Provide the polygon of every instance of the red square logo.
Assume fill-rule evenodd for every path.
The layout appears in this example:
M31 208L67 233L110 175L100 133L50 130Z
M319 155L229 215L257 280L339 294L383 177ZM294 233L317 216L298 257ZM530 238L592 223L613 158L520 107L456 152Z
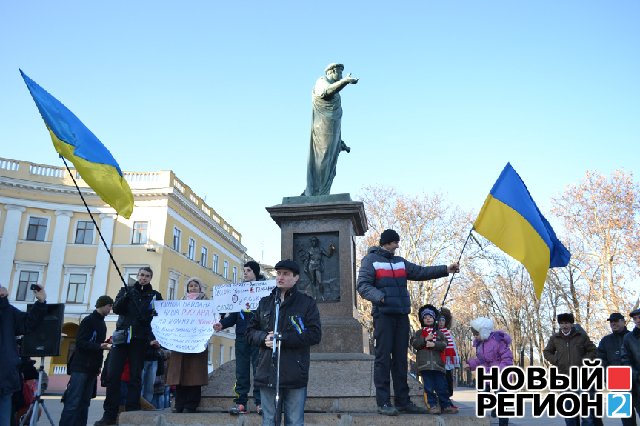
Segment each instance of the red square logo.
M611 391L629 391L631 388L631 379L632 375L630 366L609 366L606 370L607 389Z

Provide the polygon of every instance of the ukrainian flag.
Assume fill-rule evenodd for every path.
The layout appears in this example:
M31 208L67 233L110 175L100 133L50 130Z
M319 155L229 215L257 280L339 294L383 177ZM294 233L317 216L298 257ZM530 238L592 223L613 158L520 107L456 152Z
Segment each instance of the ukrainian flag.
M63 157L71 161L87 184L108 204L116 210L118 214L126 218L130 217L133 210L133 194L118 164L109 151L87 127L68 109L60 102L27 76L20 70L22 76L35 102L51 136L56 151Z
M569 262L571 256L569 252L557 238L550 224L542 215L521 178L508 162L487 197L474 225L474 230L492 242L507 254L522 263L530 274L537 297L541 295L549 268L566 266Z

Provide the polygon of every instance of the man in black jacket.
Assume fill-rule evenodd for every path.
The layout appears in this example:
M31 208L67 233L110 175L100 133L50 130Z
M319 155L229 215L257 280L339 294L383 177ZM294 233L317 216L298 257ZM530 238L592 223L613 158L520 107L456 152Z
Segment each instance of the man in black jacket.
M626 321L624 317L621 313L616 312L610 314L608 319L612 333L605 336L601 339L597 348L598 357L601 361L603 367L614 366L618 366L622 365L622 349L624 337L629 331L626 326ZM627 418L621 418L623 426L636 426L636 421L635 416Z
M640 309L634 309L629 315L632 319L635 325L632 331L626 334L623 340L622 359L622 364L631 366L632 370L632 394L633 404L636 414L640 415Z
M310 347L319 343L321 339L321 329L320 316L315 300L297 289L295 285L299 279L300 269L296 262L288 259L279 261L275 266L277 286L270 295L261 299L257 310L246 332L248 343L260 347L258 366L253 386L259 386L261 393L264 425L273 425L276 412L275 402L277 358L273 356L276 300L280 307L277 327L280 343L280 374L279 379L280 403L284 408L285 423L292 425L304 425L304 408L309 374L310 358Z
M600 340L597 350L598 357L602 362L602 367L622 365L621 354L624 336L630 331L626 328L626 321L623 315L617 312L611 313L608 319L612 333L605 336Z
M125 407L126 411L140 410L141 378L145 355L149 346L159 347L159 342L155 338L151 329L151 322L155 313L154 304L155 300L162 300L161 294L153 289L150 284L153 274L150 267L141 267L137 275L138 281L130 287L120 289L113 306L113 312L119 315L112 338L112 347L109 362L106 398L104 402L104 413L102 418L93 424L96 426L116 425L120 399L120 379L126 359L129 359L130 376Z
M10 424L12 412L12 396L14 392L22 388L21 380L18 369L21 362L17 349L15 337L26 334L36 328L41 322L47 312L46 305L46 294L43 288L35 292L37 300L29 313L23 312L10 304L8 298L8 289L0 285L0 359L2 363L2 369L0 369L0 425Z
M233 415L246 414L247 410L248 394L251 388L250 377L252 368L255 377L259 352L258 347L251 345L247 342L245 337L247 327L256 312L249 310L242 310L239 312L233 312L227 315L219 322L213 325L215 331L217 332L235 325L236 382L234 388L235 395L234 404L228 412ZM250 261L244 264L244 282L263 281L265 277L260 274L260 265L255 261ZM256 407L256 411L260 416L262 413L260 391L254 384L253 394Z
M395 230L387 229L381 233L378 247L371 247L366 256L362 259L357 282L357 292L365 299L372 303L375 345L374 380L378 413L385 415L394 416L402 413L427 413L426 409L415 405L410 399L407 379L408 369L407 360L410 330L408 314L411 310L411 302L406 281L422 281L440 278L459 271L459 263L425 267L414 264L394 254L399 247L400 236ZM395 406L390 403L390 374L393 380L395 400Z
M105 318L111 311L114 302L111 297L104 295L98 298L95 305L96 309L81 321L76 338L76 346L68 365L68 372L70 379L64 395L64 405L59 424L66 426L83 426L87 424L88 412L91 399L95 392L97 376L102 366L103 356L103 350L110 350L110 345L105 342L106 336Z

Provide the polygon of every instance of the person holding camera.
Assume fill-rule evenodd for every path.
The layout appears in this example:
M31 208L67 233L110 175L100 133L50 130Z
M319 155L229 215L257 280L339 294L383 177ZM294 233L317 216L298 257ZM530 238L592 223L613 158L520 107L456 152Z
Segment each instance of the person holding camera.
M31 311L27 313L21 311L9 303L7 288L0 285L0 359L3 363L3 367L0 373L0 426L7 426L11 424L12 406L12 394L23 387L19 372L19 367L21 360L17 350L15 336L27 334L39 325L47 312L46 305L46 294L42 286L34 289L36 300Z
M125 407L125 411L135 411L140 409L141 383L142 370L148 346L159 347L159 343L154 337L151 327L151 321L155 315L154 302L158 300L163 300L161 294L152 288L150 283L154 272L148 267L143 267L138 270L137 281L132 286L120 289L113 305L113 312L119 315L112 338L112 347L110 357L108 373L108 383L104 405L104 413L102 418L93 424L96 426L116 425L120 399L120 379L126 359L129 359L130 376Z
M75 349L68 363L68 371L70 378L68 385L63 397L64 405L60 420L60 425L87 425L88 412L91 400L96 391L97 377L101 370L104 350L110 350L111 345L105 342L107 329L105 322L105 318L111 311L114 302L111 297L104 295L97 299L93 313L87 316L81 321L76 338L76 344Z

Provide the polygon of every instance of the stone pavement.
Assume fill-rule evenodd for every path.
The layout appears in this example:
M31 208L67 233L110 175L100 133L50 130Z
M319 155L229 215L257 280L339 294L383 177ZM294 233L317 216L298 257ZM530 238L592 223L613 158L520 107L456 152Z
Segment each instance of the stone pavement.
M329 415L335 425L415 425L460 426L469 424L494 426L498 424L497 419L475 419L475 390L467 388L458 388L454 394L454 402L460 409L460 413L456 415L446 415L438 416L426 415L422 416L406 415L395 417L388 417L371 414L362 414L347 415L333 414ZM237 417L233 417L225 413L216 413L206 412L191 414L174 414L169 409L157 411L125 413L120 424L151 425L168 425L173 424L198 425L202 424L211 425L215 424L234 425L260 425L261 418L254 413ZM565 424L563 418L543 418L535 419L529 416L521 419L512 419L509 425L518 426L561 426ZM57 426L62 409L59 395L44 395L45 405ZM102 417L103 396L99 396L92 401L89 412L89 426ZM307 426L329 423L319 423L321 414L317 413L307 413L305 417ZM622 424L619 419L604 418L604 426L618 426ZM48 421L43 413L38 423L42 425L47 425ZM419 405L421 401L414 400Z

